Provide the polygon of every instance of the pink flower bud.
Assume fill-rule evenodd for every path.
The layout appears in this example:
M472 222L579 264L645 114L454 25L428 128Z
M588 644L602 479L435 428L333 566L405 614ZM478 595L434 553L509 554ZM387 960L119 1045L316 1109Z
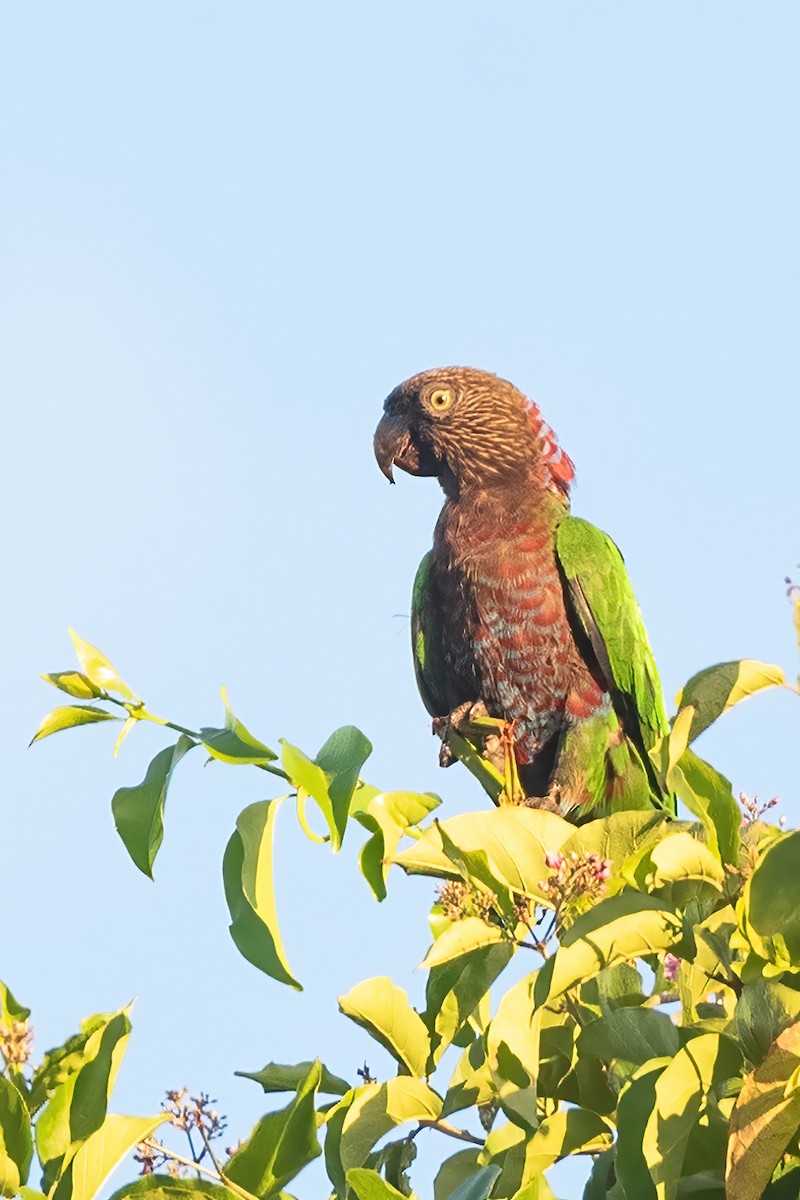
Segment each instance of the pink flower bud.
M548 868L552 870L560 870L564 863L564 858L560 853L547 852L545 856L545 861Z
M681 961L681 959L668 952L664 958L663 962L665 979L670 982L674 982L677 976Z

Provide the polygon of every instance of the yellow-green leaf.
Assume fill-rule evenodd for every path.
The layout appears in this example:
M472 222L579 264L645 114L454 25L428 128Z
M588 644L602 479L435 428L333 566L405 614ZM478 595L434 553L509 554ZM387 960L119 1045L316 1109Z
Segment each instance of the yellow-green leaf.
M95 646L81 638L74 630L70 628L69 632L73 642L79 663L86 677L101 690L115 692L126 700L137 701L138 697L122 679L107 657Z
M433 826L408 849L395 856L394 860L407 872L455 878L460 874L443 848L440 828L458 849L466 854L483 853L495 878L512 890L541 900L546 894L540 885L550 875L545 860L545 853L558 851L574 830L574 826L553 813L520 806L505 806L489 811L464 814Z
M353 726L346 726L334 731L312 761L301 750L282 739L282 765L292 784L298 791L298 796L305 793L311 796L318 805L329 827L332 849L337 852L341 846L353 802L359 803L356 796L361 768L372 750L372 745L362 732Z
M0 1196L17 1196L19 1186L27 1181L33 1155L33 1142L30 1117L23 1097L11 1081L0 1075Z
M345 1173L353 1167L362 1166L377 1141L392 1129L409 1121L437 1120L441 1111L442 1099L421 1080L399 1075L383 1084L371 1084L357 1090L354 1100L347 1108L343 1123L339 1148L339 1156Z
M301 986L290 972L281 941L275 902L272 859L275 819L283 799L253 803L245 808L237 819L237 827L228 843L223 860L223 876L226 898L232 919L229 929L234 942L242 955L266 974L299 990Z
M431 969L481 948L496 944L505 940L503 932L499 926L490 924L477 917L467 917L453 922L444 930L432 945L421 964L421 968Z
M107 1116L102 1126L83 1143L77 1151L65 1176L60 1180L52 1194L52 1200L93 1200L120 1161L135 1148L138 1143L151 1135L167 1118L164 1112L156 1116L138 1117L113 1114Z
M55 673L44 673L39 677L62 691L78 699L93 699L102 695L103 691L84 674L74 671Z
M704 844L687 832L680 831L662 839L649 853L649 861L653 869L652 887L659 888L670 882L690 880L706 883L720 891L725 878L725 874L718 860Z
M758 955L779 970L795 970L800 957L800 831L794 831L775 839L768 844L746 884L738 910L741 914L742 932Z
M534 988L534 996L537 1007L561 994L575 984L587 980L600 971L627 960L662 951L675 943L680 935L680 924L675 914L657 898L632 891L626 891L602 900L589 911L580 916L564 935L557 951L539 972Z
M225 723L223 728L203 727L201 732L203 744L212 756L220 761L234 765L265 765L274 761L277 757L274 751L255 738L239 719L232 712L228 697L227 689L224 685L221 689L221 696L225 709Z
M352 1168L346 1173L347 1184L358 1200L404 1200L403 1195L395 1188L374 1171L363 1168Z
M780 667L755 660L738 660L714 665L698 672L686 684L676 698L678 710L690 708L694 710L687 739L690 743L723 713L744 699L761 690L786 684L784 673Z
M741 814L733 794L730 782L720 773L688 748L668 774L668 786L676 792L683 803L703 823L709 848L719 859L723 866L738 863L740 835Z
M117 720L121 719L96 706L84 705L58 707L47 714L42 720L34 736L31 740L30 745L57 732L71 728L111 720Z
M559 849L562 856L567 857L573 852L581 856L592 852L612 863L611 882L618 878L629 861L641 855L651 846L656 844L663 834L667 821L665 814L652 810L648 812L635 810L614 813L609 816L591 821L575 829Z
M44 1190L48 1191L83 1143L101 1127L106 1118L108 1101L130 1033L129 1007L102 1019L86 1040L74 1069L63 1077L39 1115L36 1126L36 1142L46 1181Z
M493 1129L487 1138L481 1160L488 1163L494 1160L503 1167L499 1183L502 1188L501 1195L508 1195L531 1182L535 1177L564 1157L577 1153L597 1153L609 1147L613 1140L611 1127L602 1117L588 1110L574 1107L560 1109L541 1122L536 1132L531 1136L518 1126L511 1124Z
M430 1049L430 1041L428 1031L421 1017L411 1006L406 992L397 986L388 977L377 977L360 982L347 995L339 997L339 1008L348 1017L363 1028L391 1054L404 1070L414 1077L424 1076Z
M321 1064L318 1059L298 1088L295 1097L286 1108L266 1114L256 1125L249 1137L233 1154L224 1167L224 1182L235 1184L256 1196L273 1197L309 1163L321 1154L318 1137L315 1101L321 1075Z
M734 1041L710 1032L693 1038L681 1049L658 1077L654 1086L654 1105L644 1130L641 1149L655 1188L656 1200L675 1200L683 1171L683 1162L690 1136L695 1129L711 1087L737 1074L741 1066L741 1054Z

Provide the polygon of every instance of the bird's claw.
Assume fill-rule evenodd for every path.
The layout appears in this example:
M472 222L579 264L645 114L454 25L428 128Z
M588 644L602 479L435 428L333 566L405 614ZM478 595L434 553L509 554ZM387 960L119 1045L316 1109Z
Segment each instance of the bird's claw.
M483 700L461 704L447 716L433 719L432 730L441 740L439 759L440 766L449 767L457 758L450 744L449 735L453 731L471 743L503 780L503 788L499 802L519 804L524 802L524 790L521 785L518 772L515 749L516 720L507 721L502 718L490 717Z

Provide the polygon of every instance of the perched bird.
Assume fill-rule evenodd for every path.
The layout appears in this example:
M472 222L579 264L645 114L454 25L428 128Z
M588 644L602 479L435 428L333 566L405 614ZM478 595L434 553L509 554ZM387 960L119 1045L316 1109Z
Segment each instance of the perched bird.
M425 707L434 718L451 718L456 727L471 712L484 711L504 724L527 801L580 820L622 809L672 806L647 752L668 729L659 679L640 613L621 554L609 537L586 521L569 515L569 492L575 469L535 405L506 380L473 368L450 367L422 372L396 387L387 398L373 444L381 471L393 482L393 465L413 475L437 477L446 495L430 551L423 558L412 590L412 640L417 681Z

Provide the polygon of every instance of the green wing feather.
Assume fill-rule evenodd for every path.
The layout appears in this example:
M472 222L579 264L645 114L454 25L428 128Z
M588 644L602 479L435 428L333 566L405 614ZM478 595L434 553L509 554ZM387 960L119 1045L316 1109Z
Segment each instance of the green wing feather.
M556 551L579 633L588 639L624 730L639 752L646 770L660 793L666 793L663 784L658 781L648 752L669 729L659 677L639 608L620 551L605 533L582 519L567 516L559 526L556 539Z
M444 665L441 661L441 652L442 639L437 620L436 608L431 595L430 573L434 554L430 551L423 557L415 577L412 593L411 626L413 659L418 688L426 708L431 716L445 716L448 711L444 681Z

